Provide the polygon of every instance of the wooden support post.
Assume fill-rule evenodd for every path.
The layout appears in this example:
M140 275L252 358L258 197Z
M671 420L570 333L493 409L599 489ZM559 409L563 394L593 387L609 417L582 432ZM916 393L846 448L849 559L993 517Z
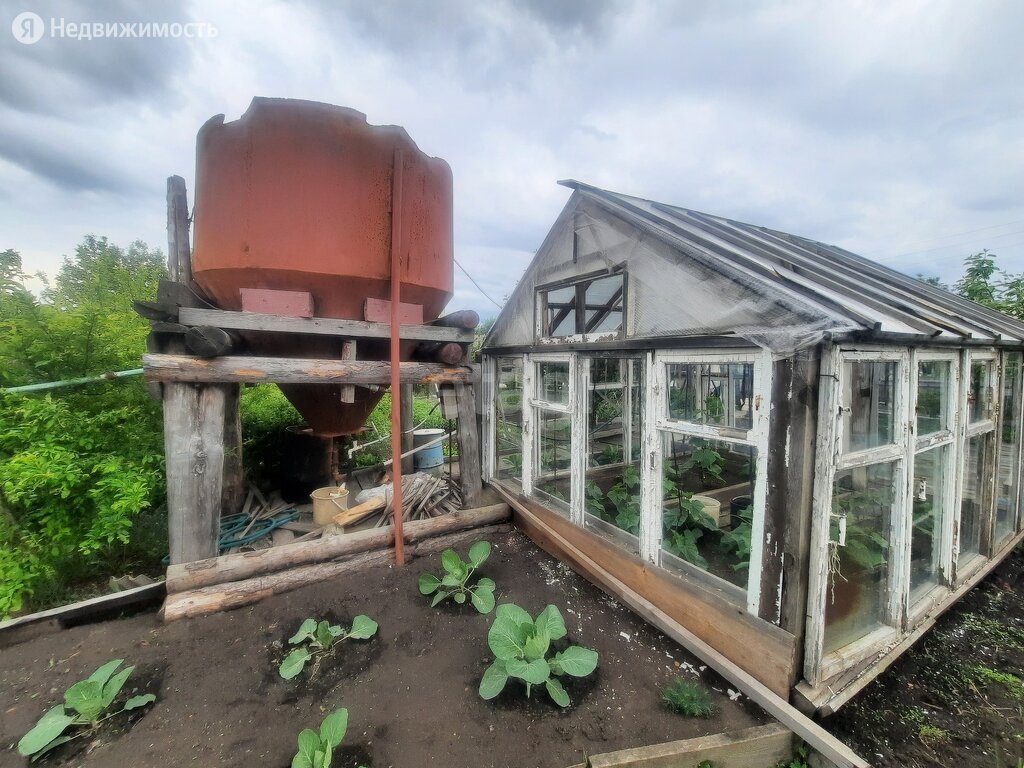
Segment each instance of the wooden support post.
M189 215L185 180L179 176L170 176L167 181L168 237L168 269L171 280L189 286L192 282L191 258L189 228Z
M472 384L455 384L458 420L459 466L460 481L465 505L469 507L475 506L482 490L482 479L481 456L476 404Z
M224 416L224 462L221 504L221 516L238 513L242 510L246 493L246 487L244 475L242 435L240 413L240 385L223 385L225 393Z
M400 388L400 395L401 433L401 446L403 454L413 449L413 436L412 431L414 426L413 403L413 386L409 384L402 384ZM411 474L414 470L414 455L402 459L402 472Z
M167 484L170 563L189 562L218 555L219 522L223 487L225 403L229 396L228 386L211 384L201 385L169 383L164 386L164 426Z
M357 350L355 341L351 340L347 340L342 343L342 350L341 359L344 361L352 361L356 359ZM340 403L351 404L355 402L355 389L354 385L343 385L341 388Z

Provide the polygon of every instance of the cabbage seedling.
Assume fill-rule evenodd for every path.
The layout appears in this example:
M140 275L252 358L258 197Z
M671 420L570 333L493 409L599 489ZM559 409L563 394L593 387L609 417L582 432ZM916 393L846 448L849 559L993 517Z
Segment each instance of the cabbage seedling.
M64 703L51 708L28 733L18 742L18 752L24 756L31 756L33 760L60 745L93 731L102 722L123 712L139 708L156 700L155 694L147 694L130 697L120 709L114 712L108 712L113 701L124 686L135 666L129 666L117 672L124 660L117 658L101 666L88 678L75 684L64 693ZM73 735L63 735L66 730L73 726L86 727Z
M532 686L543 684L550 697L561 707L566 707L571 703L569 697L557 676L566 675L584 677L592 673L597 666L598 656L596 651L571 645L547 659L551 642L562 639L566 634L565 623L557 607L549 604L534 621L525 610L514 604L504 604L497 607L495 620L488 633L488 644L496 659L485 672L479 687L479 695L486 700L495 698L504 688L509 678L518 678L526 684L527 697L531 696Z
M347 730L348 718L348 709L341 708L327 716L320 725L319 733L310 729L303 729L298 736L298 750L291 763L292 768L330 768L333 750L341 744Z
M464 604L468 598L479 613L488 614L494 608L495 602L494 594L495 582L483 576L472 587L466 586L473 574L489 557L491 546L488 541L478 541L472 545L468 553L469 561L465 563L454 550L448 549L442 553L441 562L445 572L442 579L430 574L422 574L419 580L419 589L422 595L434 595L431 605L435 606L447 598L452 597L457 604Z
M301 645L289 654L280 665L279 672L282 678L290 680L297 676L311 658L316 658L316 664L333 649L336 643L346 639L365 640L370 638L378 631L378 623L364 615L357 615L353 620L351 628L346 630L339 625L332 625L327 621L310 618L304 620L296 634L288 640L290 645Z

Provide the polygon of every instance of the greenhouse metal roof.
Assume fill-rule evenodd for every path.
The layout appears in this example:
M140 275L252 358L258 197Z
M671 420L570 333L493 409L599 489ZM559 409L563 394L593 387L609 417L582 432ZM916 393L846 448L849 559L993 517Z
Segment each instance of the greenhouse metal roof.
M721 261L723 268L740 270L763 282L766 292L789 294L794 301L815 307L816 311L845 325L874 334L927 337L939 340L1024 344L1024 322L903 274L838 247L764 227L605 190L573 180L558 182L686 255Z

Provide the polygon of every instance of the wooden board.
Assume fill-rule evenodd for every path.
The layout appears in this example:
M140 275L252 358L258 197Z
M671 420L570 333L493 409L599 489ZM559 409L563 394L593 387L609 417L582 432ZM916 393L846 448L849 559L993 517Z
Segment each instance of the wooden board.
M789 729L777 723L730 732L589 756L588 768L694 768L704 761L708 761L716 768L769 768L792 759L793 735Z
M552 530L594 561L602 571L621 581L657 606L697 636L779 695L788 699L796 657L794 637L777 627L748 614L745 610L714 596L699 586L689 584L621 549L589 531L523 497L514 497L499 486L499 491L515 509L515 521L538 545L563 560L567 556L547 532Z
M372 322L391 324L391 301L367 297L364 301L364 320ZM422 305L401 302L399 306L399 323L405 325L421 325L424 321Z
M379 361L351 361L235 356L205 359L182 355L145 354L143 360L146 381L206 383L250 383L269 382L291 384L331 384L384 385L390 383L390 363ZM434 363L401 362L400 373L403 382L427 384L472 381L472 372L469 367L450 367Z
M332 318L307 318L283 317L267 314L191 308L182 307L179 313L179 322L186 325L211 325L226 329L335 336L350 338L390 339L390 323L361 321ZM436 326L402 324L400 328L400 337L405 340L473 343L473 330Z
M638 615L705 662L782 724L786 726L816 750L826 763L836 768L871 768L869 764L848 747L791 705L788 701L706 642L650 600L612 574L604 567L542 520L518 500L509 499L516 514L516 524L524 528L535 541L549 552L557 552L560 558L583 576L621 601ZM759 658L761 649L757 644L747 647L747 656Z
M309 318L313 317L314 311L313 297L309 292L269 289L240 288L242 311L249 313L261 313L279 316Z

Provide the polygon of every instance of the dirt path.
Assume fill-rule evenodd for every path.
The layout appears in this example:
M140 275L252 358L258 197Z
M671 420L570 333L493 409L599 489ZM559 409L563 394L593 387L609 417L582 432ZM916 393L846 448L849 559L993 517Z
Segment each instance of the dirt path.
M151 614L71 629L0 652L0 765L25 766L13 746L42 714L60 700L63 690L112 657L138 665L134 679L159 698L126 732L93 744L60 748L46 764L144 768L148 766L289 766L300 729L317 725L325 713L344 705L351 713L344 765L404 768L427 766L561 768L583 761L585 755L752 726L766 722L763 713L745 699L730 701L727 684L708 669L700 675L713 688L718 714L708 721L671 715L659 705L659 691L676 676L697 674L695 659L516 533L495 538L492 556L481 572L498 582L498 602L516 602L535 614L550 602L562 608L571 641L597 649L601 660L595 677L568 687L574 706L563 712L541 696L528 701L510 686L495 702L485 702L476 695L480 677L490 661L485 635L494 616L482 617L469 608L432 609L415 587L420 573L441 570L436 556L415 561L405 569L382 568L275 597L250 608L164 626ZM365 643L345 643L333 665L324 665L312 683L282 681L275 670L285 641L306 617L327 615L344 621L362 612L380 622L379 637Z

